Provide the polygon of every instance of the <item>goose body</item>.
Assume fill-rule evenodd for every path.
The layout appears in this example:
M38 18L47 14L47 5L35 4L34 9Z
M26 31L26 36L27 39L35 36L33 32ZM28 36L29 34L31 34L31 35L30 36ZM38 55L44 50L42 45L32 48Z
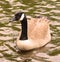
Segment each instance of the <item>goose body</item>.
M32 18L31 20L27 20L27 19L24 13L17 13L17 15L21 14L20 15L19 19L15 17L19 17L15 15L14 19L12 20L20 20L21 22L22 29L21 32L20 32L16 42L17 47L21 50L29 50L41 47L45 45L49 42L50 42L51 38L50 31L49 23L48 19L44 17L38 18ZM24 15L23 16L23 14L24 14ZM24 21L25 21L25 22L24 23Z

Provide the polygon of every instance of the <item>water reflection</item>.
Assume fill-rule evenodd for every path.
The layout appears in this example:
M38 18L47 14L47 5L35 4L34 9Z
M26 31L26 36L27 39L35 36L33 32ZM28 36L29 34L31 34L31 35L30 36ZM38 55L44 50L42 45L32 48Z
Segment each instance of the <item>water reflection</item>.
M43 0L45 1L41 0L29 0L31 1L27 0L0 0L0 62L21 62L19 61L24 62L60 62L60 57L59 59L60 55L60 1L58 0ZM16 39L18 35L18 33L21 29L20 24L19 22L8 24L8 22L11 18L15 12L16 12L18 11L22 11L26 13L28 15L26 16L33 17L40 15L43 15L48 17L51 22L50 27L51 25L51 32L52 38L51 42L44 47L42 48L37 49L32 51L26 52L18 52L18 49L16 47Z

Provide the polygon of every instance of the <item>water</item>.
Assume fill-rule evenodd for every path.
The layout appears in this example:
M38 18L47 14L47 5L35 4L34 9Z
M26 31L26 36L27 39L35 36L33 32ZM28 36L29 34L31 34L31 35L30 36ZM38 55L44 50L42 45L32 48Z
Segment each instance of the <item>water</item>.
M0 62L60 62L60 0L0 0ZM17 36L18 36L18 32L19 32L21 28L19 22L11 23L9 24L8 22L17 11L22 11L26 13L28 17L33 17L41 15L47 16L50 21L51 19L51 23L50 25L52 38L51 42L44 47L42 48L27 52L23 52L21 51L20 53L16 47L16 42L15 44L16 40Z

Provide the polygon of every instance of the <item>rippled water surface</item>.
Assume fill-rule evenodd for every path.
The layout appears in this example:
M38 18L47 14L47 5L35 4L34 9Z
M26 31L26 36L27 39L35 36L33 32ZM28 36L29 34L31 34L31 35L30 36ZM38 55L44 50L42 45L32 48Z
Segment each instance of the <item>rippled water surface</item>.
M0 62L60 62L60 0L0 0ZM27 52L18 52L18 49L16 48L16 44L15 44L17 36L18 36L18 33L20 30L21 29L20 24L19 22L12 23L8 23L9 20L11 19L15 12L16 12L18 11L22 11L26 13L28 17L33 17L41 15L47 16L49 19L50 21L51 19L51 25L50 23L51 31L52 39L50 43L45 46L45 47L31 51Z

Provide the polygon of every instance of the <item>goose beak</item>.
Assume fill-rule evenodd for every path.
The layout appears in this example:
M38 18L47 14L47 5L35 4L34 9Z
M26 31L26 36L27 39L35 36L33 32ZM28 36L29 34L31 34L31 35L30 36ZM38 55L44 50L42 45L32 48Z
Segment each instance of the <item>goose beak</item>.
M16 21L15 17L13 17L13 18L9 20L9 22L13 22Z
M16 18L14 17L13 16L12 21L16 21Z

